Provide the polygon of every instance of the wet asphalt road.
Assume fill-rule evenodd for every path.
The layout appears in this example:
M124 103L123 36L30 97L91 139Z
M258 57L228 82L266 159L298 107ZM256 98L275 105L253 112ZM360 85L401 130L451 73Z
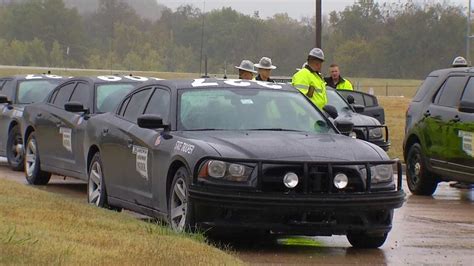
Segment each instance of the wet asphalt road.
M406 188L407 200L401 209L396 210L393 225L393 229L384 245L380 249L370 250L359 250L351 248L344 236L280 239L275 242L247 244L238 244L232 248L237 256L246 262L253 264L386 264L394 265L409 264L417 265L426 264L474 265L474 190L452 188L446 183L441 183L433 197L412 196ZM66 195L86 201L86 183L71 178L53 177L49 184L38 189ZM4 161L0 160L0 177L26 184L23 173L10 171L5 165Z

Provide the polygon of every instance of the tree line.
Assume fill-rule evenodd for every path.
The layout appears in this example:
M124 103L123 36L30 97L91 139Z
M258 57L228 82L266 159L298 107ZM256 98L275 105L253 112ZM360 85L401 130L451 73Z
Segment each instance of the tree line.
M0 6L0 64L15 65L161 71L176 72L203 72L202 58L207 58L210 73L223 73L226 65L229 72L243 59L257 60L263 56L271 57L278 68L274 73L278 75L291 75L304 63L308 51L313 47L315 38L314 18L293 19L286 14L277 14L269 18L261 18L257 11L252 15L245 15L231 8L224 8L204 13L198 8L190 5L181 6L175 11L147 1L98 0L95 10L88 10L64 0L24 0L20 1L8 1ZM435 4L419 5L413 2L376 4L372 1L359 1L341 11L331 13L323 20L323 46L328 62L340 64L344 75L362 77L399 78L422 78L434 69L448 67L455 56L464 54L466 27L466 17L462 7L448 4ZM149 6L153 12L143 13L144 6Z

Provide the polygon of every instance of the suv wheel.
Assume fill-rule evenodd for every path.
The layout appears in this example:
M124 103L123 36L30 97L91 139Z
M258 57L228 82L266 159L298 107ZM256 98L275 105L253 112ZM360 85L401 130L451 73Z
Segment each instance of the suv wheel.
M35 132L32 132L28 138L25 154L25 161L24 165L25 167L25 172L26 178L29 184L36 185L46 185L49 181L52 173L45 172L41 170L40 165L40 158L39 154L36 140L35 136Z
M7 142L7 154L6 152L8 162L12 170L16 171L20 171L24 169L24 155L23 140L20 131L19 126L15 125L9 132Z
M189 200L187 179L188 181L189 173L185 167L180 167L177 171L174 176L169 195L169 222L171 227L174 231L181 232L192 230L194 226L192 214L192 208L191 201Z
M407 156L407 182L409 189L412 193L416 195L420 195L431 196L435 191L437 187L438 183L438 178L427 170L425 163L425 159L422 153L422 150L420 144L416 143L410 147Z
M383 245L389 233L385 233L381 235L372 235L365 232L349 232L346 236L351 245L355 248L365 248L363 249L377 248Z

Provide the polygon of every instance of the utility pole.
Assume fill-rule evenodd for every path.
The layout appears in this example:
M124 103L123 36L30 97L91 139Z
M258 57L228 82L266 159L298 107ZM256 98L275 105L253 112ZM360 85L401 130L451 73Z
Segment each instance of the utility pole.
M200 72L199 76L203 75L202 74L202 70L203 52L204 34L205 16L205 0L203 4L202 19L201 35L201 39L200 56ZM207 67L206 70L207 72ZM206 63L207 65L207 62Z
M316 23L316 47L318 48L322 48L322 40L321 42L322 36L322 1L320 0L316 0L316 13L315 17Z
M467 21L467 25L466 44L466 59L469 65L471 63L470 54L470 46L471 38L473 38L474 36L471 35L471 1L473 0L468 0L468 8Z

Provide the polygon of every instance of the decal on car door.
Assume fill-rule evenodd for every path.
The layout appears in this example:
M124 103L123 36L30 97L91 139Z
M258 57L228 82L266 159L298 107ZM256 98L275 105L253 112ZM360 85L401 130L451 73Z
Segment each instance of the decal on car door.
M63 147L70 152L72 152L72 143L71 139L72 135L72 130L69 128L67 128L61 127L59 131L62 135L62 139Z
M463 138L462 139L462 149L469 155L473 157L474 157L474 137L472 132L460 131L459 132L459 137Z
M137 146L134 145L131 153L136 155L136 169L139 174L148 181L147 160L148 162L148 149L143 147Z

